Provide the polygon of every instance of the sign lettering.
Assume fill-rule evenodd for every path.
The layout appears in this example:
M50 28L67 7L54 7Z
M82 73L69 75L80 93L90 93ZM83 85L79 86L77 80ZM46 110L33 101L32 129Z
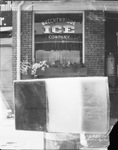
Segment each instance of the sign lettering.
M75 21L71 20L67 18L51 18L49 19L48 19L43 22L42 23L43 26L56 23L59 22L57 23L63 22L61 23L66 22L69 23L67 24L75 25Z
M59 39L57 40L61 39L59 40L67 39L65 40L69 39L68 40L70 39L70 35L49 35L48 38L51 39Z
M44 26L44 34L55 33L75 33L75 26L71 25L67 25L61 26L62 25L57 25L50 27L52 26L46 25L48 26Z

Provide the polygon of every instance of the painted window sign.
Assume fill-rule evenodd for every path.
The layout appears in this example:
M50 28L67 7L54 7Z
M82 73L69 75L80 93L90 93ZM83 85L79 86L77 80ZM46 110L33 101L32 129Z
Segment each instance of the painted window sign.
M76 20L72 20L68 18L52 18L44 20L45 21L38 22L37 16L36 14L35 21L36 21L35 24L35 34L49 34L64 33L62 34L66 33L64 34L69 33L82 33L82 21L79 17L79 20L75 21Z
M12 26L12 11L1 11L0 16L0 27L5 27Z
M82 45L83 25L83 17L82 13L77 13L79 14L35 14L34 25L34 33L35 43L34 48L35 46L35 52L36 60L37 62L45 60L49 61L49 63L53 63L55 61L67 62L67 61L75 63L74 62L80 63L82 55Z
M48 33L52 33L50 32L54 33L75 33L75 27L71 25L67 25L63 26L59 25L55 25L54 27L53 25L51 29L51 26L44 26L44 32L45 34ZM51 30L52 31L50 31L50 30Z
M44 29L44 34L47 33L75 33L75 21L70 21L65 19L67 18L56 18L52 19L49 19L48 21L40 23L45 27L43 27ZM64 22L67 21L65 25L63 25L63 21ZM58 22L56 23L55 21L56 21ZM54 23L55 23L55 25L53 25ZM52 26L51 25L52 23Z

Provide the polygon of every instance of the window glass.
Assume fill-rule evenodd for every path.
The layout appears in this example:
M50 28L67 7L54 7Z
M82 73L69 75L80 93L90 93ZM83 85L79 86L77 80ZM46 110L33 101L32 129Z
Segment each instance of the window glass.
M82 13L78 13L80 14L35 14L34 31L34 35L35 43L34 48L35 46L35 61L38 62L45 60L50 64L56 61L59 61L61 65L62 64L69 62L73 64L73 63L77 63L80 64L82 60L82 17Z

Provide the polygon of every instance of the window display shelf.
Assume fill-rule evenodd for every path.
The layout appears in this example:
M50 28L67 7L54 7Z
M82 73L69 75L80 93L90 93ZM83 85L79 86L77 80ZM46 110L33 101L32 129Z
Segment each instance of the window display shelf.
M85 67L72 68L72 67L65 68L51 67L50 68L46 68L44 71L40 69L37 69L36 75L36 78L50 78L63 77L74 77L83 76L87 76L87 68ZM35 77L34 77L30 74L31 72L30 70L28 75L22 75L22 79L28 79L35 78Z
M81 76L86 76L87 75L87 71L86 68L71 68L73 67L65 68L59 68L56 67L52 68L47 68L45 69L47 70L43 71L39 69L37 70L37 74L39 78L42 77L46 78L47 77L66 77Z

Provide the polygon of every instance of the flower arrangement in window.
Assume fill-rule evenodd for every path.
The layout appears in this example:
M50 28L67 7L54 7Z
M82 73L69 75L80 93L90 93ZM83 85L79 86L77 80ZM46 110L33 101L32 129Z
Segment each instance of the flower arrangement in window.
M34 63L31 68L32 70L31 69L31 74L35 76L36 74L37 69L39 68L43 71L46 71L44 70L50 66L48 65L46 60L43 61L38 62L40 63Z
M49 65L48 65L46 60L42 61L41 61L38 63L36 63L32 64L27 61L28 60L23 60L23 62L21 62L20 69L20 70L22 74L27 75L28 74L28 70L30 70L32 76L33 74L34 78L36 75L37 77L36 72L38 68L42 70L43 71L45 71L46 67L49 67Z
M45 74L45 72L46 72L48 76L48 72L50 75L49 71L49 69L51 73L53 76L53 72L55 74L53 71L57 70L56 75L57 73L57 76L60 72L61 70L61 74L63 72L66 72L64 71L68 69L66 68L70 68L74 73L75 70L75 73L78 68L83 68L84 66L84 64L72 63L69 61L61 63L60 62L59 60L55 61L53 61L49 64L46 60L41 61L38 63L34 63L32 64L27 61L29 60L25 60L21 62L21 68L20 66L21 72L22 73L20 74L27 75L29 74L35 78L40 75Z
M31 68L31 64L26 60L23 60L20 64L20 70L21 74L27 75L28 73L28 69Z

